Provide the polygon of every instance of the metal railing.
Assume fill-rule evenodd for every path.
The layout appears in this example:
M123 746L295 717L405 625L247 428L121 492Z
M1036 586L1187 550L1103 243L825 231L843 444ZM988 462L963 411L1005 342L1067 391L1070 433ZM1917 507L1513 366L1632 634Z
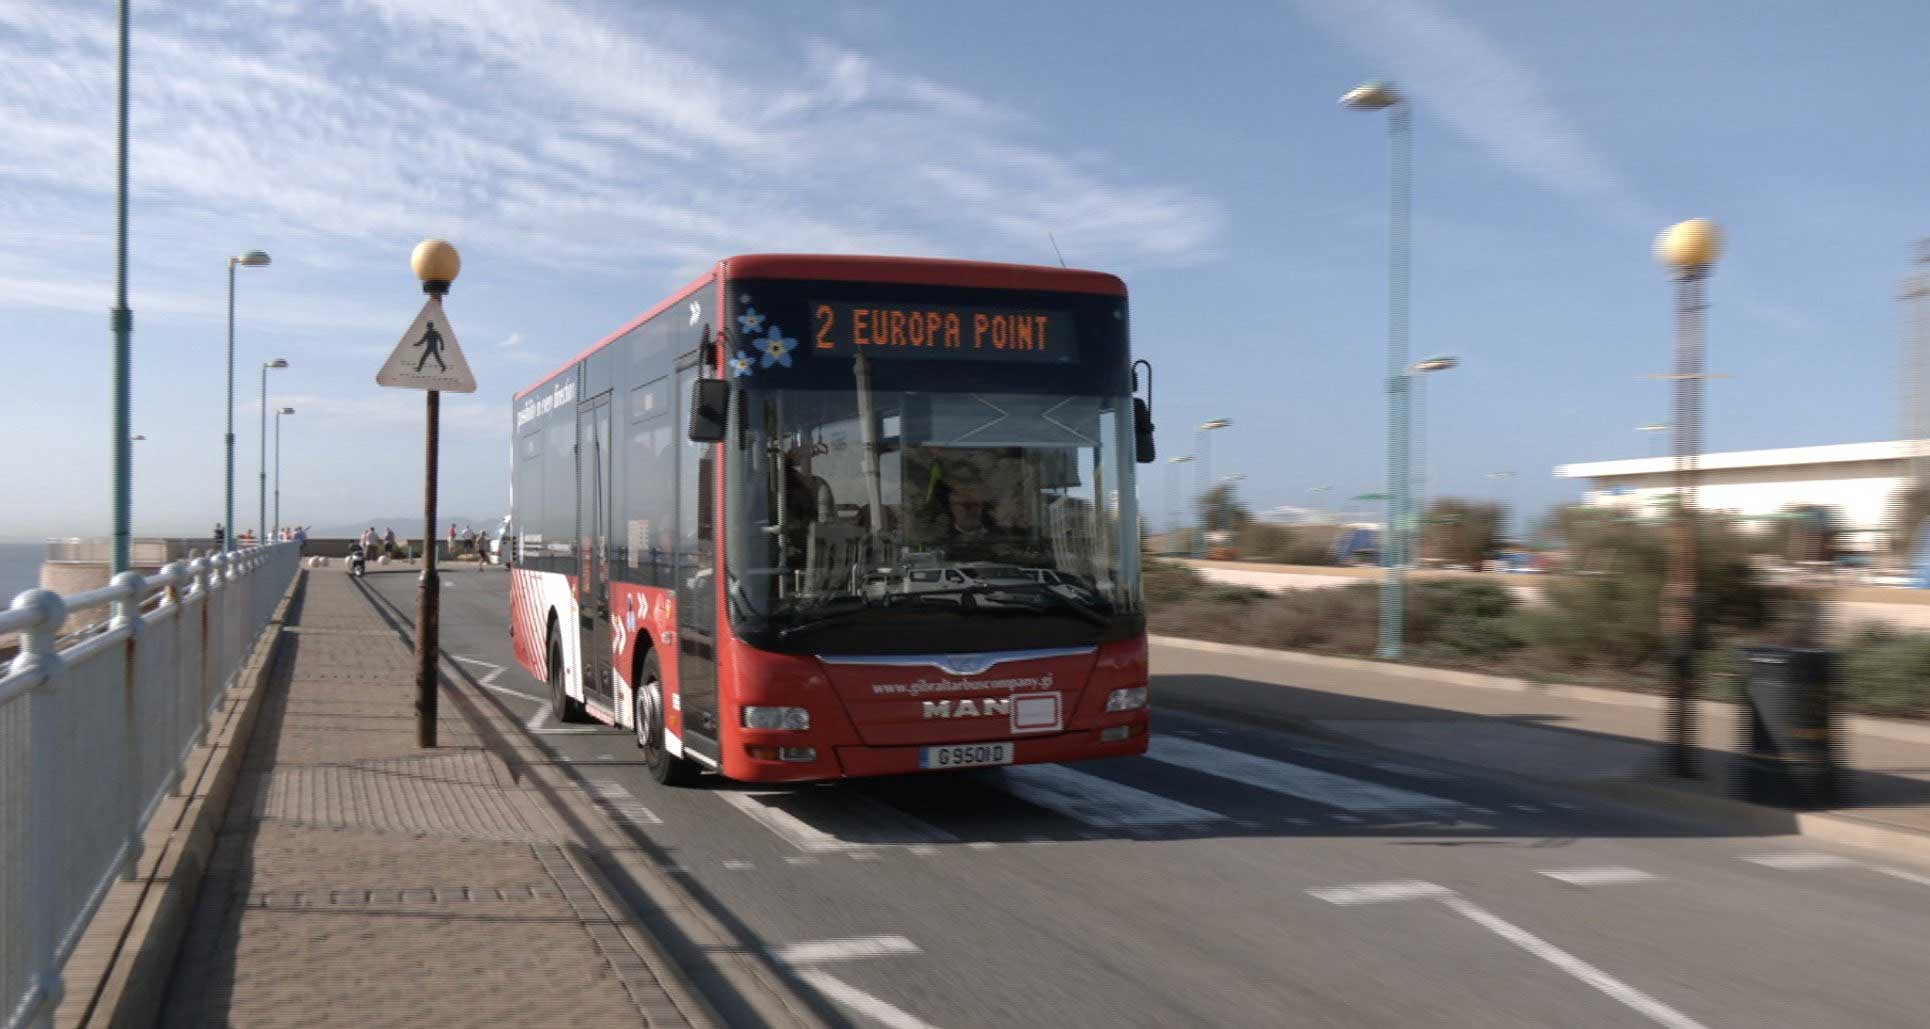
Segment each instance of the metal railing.
M296 544L280 544L169 564L153 576L122 572L106 587L64 597L43 589L23 591L0 616L0 633L19 633L21 649L9 666L0 666L0 1025L13 1029L49 1025L62 995L61 970L112 884L137 872L144 829L161 802L179 787L188 751L205 739L210 720L286 591L300 563ZM57 634L71 611L109 608L112 616L103 629L63 640Z

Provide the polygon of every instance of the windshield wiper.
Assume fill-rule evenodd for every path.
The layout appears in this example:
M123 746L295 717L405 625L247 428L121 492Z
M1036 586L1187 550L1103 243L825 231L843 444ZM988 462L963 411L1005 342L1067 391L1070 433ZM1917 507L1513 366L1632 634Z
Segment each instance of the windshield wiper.
M976 585L952 589L924 591L907 594L892 594L894 598L901 597L907 601L922 598L959 598L961 608L967 601L982 598L1004 599L999 595L1054 600L1059 609L1096 625L1103 626L1109 624L1108 614L1089 605L1078 602L1046 584L1028 582L994 585ZM1033 612L1044 612L1052 609L1044 606L1027 605L1022 608L1015 608L974 604L970 609L983 612L996 612L1004 610L1021 610Z

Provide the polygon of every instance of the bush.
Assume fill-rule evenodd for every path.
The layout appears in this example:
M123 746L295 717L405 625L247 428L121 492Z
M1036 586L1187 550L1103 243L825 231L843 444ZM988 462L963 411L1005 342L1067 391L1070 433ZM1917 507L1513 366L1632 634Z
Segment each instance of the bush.
M1863 629L1852 635L1841 651L1838 694L1850 704L1873 712L1889 714L1922 713L1930 708L1930 633L1901 633L1881 627Z
M1177 562L1148 558L1142 564L1142 586L1144 603L1150 608L1179 602L1198 595L1206 586L1206 580L1189 566Z

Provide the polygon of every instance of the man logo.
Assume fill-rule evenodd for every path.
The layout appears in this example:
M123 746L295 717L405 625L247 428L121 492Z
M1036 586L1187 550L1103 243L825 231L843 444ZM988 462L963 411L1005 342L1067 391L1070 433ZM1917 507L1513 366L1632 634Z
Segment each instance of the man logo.
M970 698L957 701L946 700L922 702L922 717L926 719L958 718L1006 715L1010 714L1010 700L1006 698L984 698L976 700Z

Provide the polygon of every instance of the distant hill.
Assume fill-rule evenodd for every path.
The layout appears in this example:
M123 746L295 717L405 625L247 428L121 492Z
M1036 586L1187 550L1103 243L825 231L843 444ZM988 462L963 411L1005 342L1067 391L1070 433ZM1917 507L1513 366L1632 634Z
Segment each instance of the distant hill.
M420 535L423 517L419 513L412 516L370 520L352 524L311 528L308 535L312 538L355 538L372 525L379 534L392 527L398 538L414 538ZM459 532L465 527L494 534L501 522L501 515L491 518L438 515L438 537L446 537L451 521L455 524Z

